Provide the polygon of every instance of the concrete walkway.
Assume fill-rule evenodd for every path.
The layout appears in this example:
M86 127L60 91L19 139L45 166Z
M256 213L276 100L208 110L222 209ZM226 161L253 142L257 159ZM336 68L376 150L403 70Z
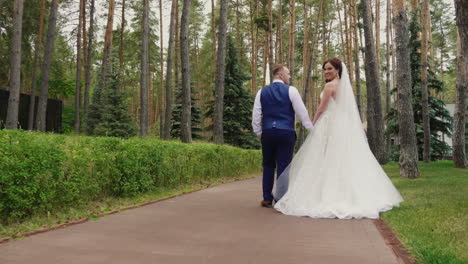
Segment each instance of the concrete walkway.
M312 263L323 264L344 263L375 264L379 263L398 264L397 258L386 244L371 220L330 220L288 216L279 213L273 209L259 207L261 184L261 178L247 180L226 184L108 216L81 224L36 235L20 240L0 244L0 264L21 263L81 263L159 263L163 264L188 263L192 264L205 263L233 263L237 264L254 263L277 264Z

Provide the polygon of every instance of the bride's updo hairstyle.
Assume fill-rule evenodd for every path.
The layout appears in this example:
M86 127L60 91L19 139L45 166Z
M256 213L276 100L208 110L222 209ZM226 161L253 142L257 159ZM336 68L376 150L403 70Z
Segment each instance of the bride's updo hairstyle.
M328 63L330 63L338 72L340 79L342 75L342 61L339 59L335 57L330 59L329 59L324 62L322 66L322 69L325 70L325 65Z

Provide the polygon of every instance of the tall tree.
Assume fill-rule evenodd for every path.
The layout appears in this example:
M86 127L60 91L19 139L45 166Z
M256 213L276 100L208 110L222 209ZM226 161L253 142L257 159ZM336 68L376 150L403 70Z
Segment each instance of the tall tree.
M113 32L113 24L115 8L115 0L110 0L109 5L108 11L107 24L105 33L104 48L101 70L100 82L100 86L99 89L104 89L106 88L106 84L107 72L109 71L110 63L110 57L112 48Z
M15 0L14 4L13 15L13 36L11 40L11 48L12 50L11 55L10 92L9 96L8 105L6 124L7 129L18 129L18 123L19 101L20 97L21 75L21 48L22 28L23 14L24 0Z
M272 70L274 63L274 51L273 30L273 2L274 1L270 0L268 2L268 52L269 74L269 78L271 82L273 79L273 75ZM306 17L305 20L307 20Z
M190 69L189 46L188 32L190 21L190 8L191 0L184 0L183 5L181 21L180 41L181 49L182 80L182 105L181 128L181 138L182 142L187 143L192 143L191 124L191 92L190 81L191 77Z
M172 74L173 56L174 50L173 52L175 29L175 22L176 18L175 16L176 0L172 0L171 12L170 16L169 37L167 53L166 74L166 81L165 85L166 91L166 103L164 123L164 127L162 135L162 138L166 139L170 139L171 135L170 131L171 131L172 99Z
M158 102L159 107L160 119L160 134L161 136L164 132L165 121L164 106L164 102L163 98L165 86L164 85L164 47L163 42L164 44L163 31L163 7L162 0L159 0L160 22L159 20L160 26L159 30L160 34L160 83L159 90L160 92L158 98L159 104ZM166 101L165 104L170 104L170 101ZM160 137L164 138L163 136Z
M391 0L387 0L386 10L387 8L386 17L386 79L385 108L385 113L387 116L389 112L391 107L390 102L390 90L392 90L391 85L391 66L390 59L391 49L390 45L391 31ZM391 142L390 137L387 137L387 139L386 146L389 147Z
M373 38L370 0L363 0L362 2L363 10L362 8L363 15L366 49L365 71L366 75L367 93L367 135L370 148L380 164L385 164L387 161L387 155L385 149L383 116L381 103L380 84L380 76L377 65L375 43Z
M122 0L122 8L121 17L122 15L121 22L121 30L119 48L119 62L120 70L124 69L123 68L124 61L123 60L124 39L125 25L126 23L125 16L126 0Z
M148 112L149 82L149 64L148 60L149 31L149 0L144 0L143 16L142 29L142 34L141 38L142 42L141 63L140 93L140 137L147 137L148 127Z
M291 73L290 84L293 85L294 75L295 70L294 72L295 67L294 62L295 45L296 19L295 4L295 0L290 0L290 18L289 39L289 43L288 62L288 66L290 70Z
M394 5L393 9L394 15L394 20L396 35L395 39L396 43L396 57L398 66L397 75L398 111L400 150L400 156L399 160L400 166L400 176L408 178L419 178L418 155L416 141L412 102L411 83L411 77L410 56L409 47L408 20L406 10L406 0L394 0Z
M81 50L82 52L81 46L82 26L85 7L85 0L80 0L79 15L79 21L77 31L77 42L76 49L77 47L76 67L75 90L75 105L74 110L75 108L74 119L74 130L75 134L78 134L80 130L80 112L81 90L81 77L82 69Z
M31 83L31 94L30 98L31 98L29 106L28 125L28 130L33 130L34 121L35 113L35 104L36 100L35 99L36 95L37 83L37 73L39 66L39 62L40 54L42 50L43 28L44 24L45 8L45 0L41 0L40 14L37 39L36 38L35 51L34 60L33 73Z
M226 43L228 6L228 0L220 0L220 15L219 24L218 39L217 62L216 72L215 91L215 107L214 118L213 139L216 144L224 144L223 119L224 95L225 62L226 56Z
M359 38L358 31L359 31L357 15L357 7L356 0L351 0L351 7L352 19L353 23L352 24L353 32L354 53L353 51L354 57L355 68L354 66L355 74L356 96L356 100L360 116L362 117L362 111L361 88L360 66L359 53Z
M57 16L58 10L59 0L53 0L50 7L47 38L46 43L44 57L41 72L42 77L41 82L41 87L40 94L38 102L38 106L36 122L36 126L37 130L42 131L46 131L46 114L48 94L51 65L53 49L55 41L56 31L56 26Z
M375 39L376 59L377 69L380 76L381 71L380 52L380 12L381 0L375 0Z
M94 20L95 4L95 0L91 0L90 13L90 20L89 24L90 24L88 32L88 40L85 65L85 76L84 99L84 107L83 105L84 111L84 118L86 118L88 113L89 105L89 94L91 79L91 69L93 54L94 29Z
M422 115L423 119L424 141L423 158L424 162L430 162L431 139L429 111L428 90L428 43L429 33L430 28L429 27L430 19L429 0L423 0L422 11L422 28L421 51L421 83Z
M466 158L465 147L465 128L467 121L466 113L467 111L467 101L468 79L468 2L463 0L454 0L456 12L456 21L458 30L459 44L457 59L457 63L458 67L457 72L457 88L455 114L455 122L453 144L453 157L456 168L465 168L468 166Z

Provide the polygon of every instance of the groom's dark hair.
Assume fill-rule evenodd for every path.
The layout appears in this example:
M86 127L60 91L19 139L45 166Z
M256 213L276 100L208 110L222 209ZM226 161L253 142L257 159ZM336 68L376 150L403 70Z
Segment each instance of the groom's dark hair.
M273 66L272 69L273 76L277 75L282 71L285 66L286 65L281 64L277 64Z
M329 63L337 70L338 70L339 77L341 78L342 74L342 61L338 58L334 57L334 58L329 59L324 62L322 68L324 71L325 69L325 64Z

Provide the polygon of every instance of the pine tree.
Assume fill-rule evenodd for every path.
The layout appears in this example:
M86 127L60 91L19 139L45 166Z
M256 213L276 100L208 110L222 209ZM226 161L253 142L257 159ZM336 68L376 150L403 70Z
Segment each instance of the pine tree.
M200 107L198 106L196 96L199 93L193 89L191 89L191 130L193 139L201 139L200 131L201 133L201 119L202 111ZM171 138L180 138L181 134L180 127L181 122L182 104L181 105L182 99L182 91L180 87L176 91L176 104L172 106L171 133ZM192 85L193 88L193 82Z
M418 37L418 33L422 30L421 26L417 20L417 14L413 13L412 19L409 28L411 34L410 41L410 45L411 53L410 57L411 67L413 104L414 118L416 133L418 153L419 158L422 159L424 141L423 140L424 137L422 111L421 76L421 41ZM452 128L451 123L453 119L445 108L445 103L437 98L429 94L429 100L431 136L431 159L441 159L450 150L450 146L439 138L441 134L451 136ZM438 80L436 75L429 65L428 70L428 88L434 90L436 94L443 92L446 88L443 81ZM386 133L391 136L398 136L398 129L397 110L393 107L387 116L388 125ZM395 89L390 93L396 93ZM395 153L393 153L392 157L395 157ZM428 60L433 59L429 57Z
M86 119L86 128L87 134L97 136L106 136L126 138L132 137L136 135L137 129L135 121L129 111L129 107L124 94L120 89L121 81L116 59L114 58L114 63L107 74L106 79L107 80L106 89L96 88L93 98L93 102L90 106L87 118Z
M259 148L260 146L258 140L255 135L251 130L251 122L252 108L254 100L252 94L243 87L244 82L250 79L242 70L239 60L238 54L231 36L228 36L227 41L226 72L225 70L225 87L223 117L224 138L225 143L243 148ZM213 114L213 109L214 101L208 103L206 115L212 118Z

